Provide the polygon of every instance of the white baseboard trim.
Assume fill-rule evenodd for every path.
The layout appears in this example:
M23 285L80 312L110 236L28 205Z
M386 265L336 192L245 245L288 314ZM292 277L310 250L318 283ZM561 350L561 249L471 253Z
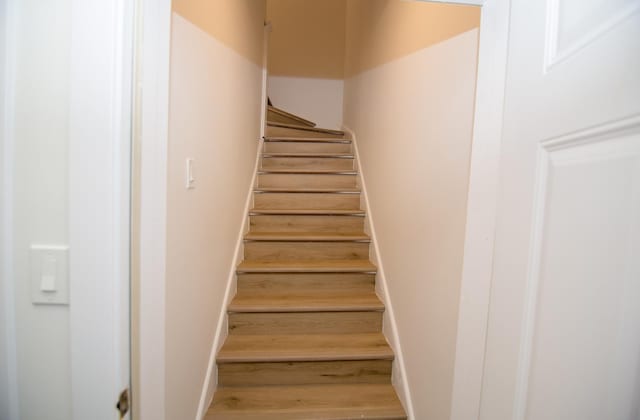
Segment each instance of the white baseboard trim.
M217 387L217 375L216 354L227 336L227 308L236 291L236 267L241 262L243 253L243 239L249 227L248 219L248 214L253 202L253 192L256 182L259 163L264 141L261 136L258 144L252 178L252 182L250 183L245 202L244 211L245 216L237 237L234 257L231 264L223 301L222 305L220 309L219 319L212 344L207 371L201 394L196 420L202 420L213 399L213 395Z
M395 388L405 409L409 420L415 420L415 418L410 389L407 378L405 364L392 303L388 290L384 268L377 243L377 239L373 219L371 208L369 203L366 185L363 174L355 132L347 126L343 126L343 130L353 142L354 153L358 172L358 179L361 190L361 201L366 212L365 225L365 232L371 236L371 242L370 257L373 263L377 266L376 283L376 290L385 305L383 331L395 353L392 381Z

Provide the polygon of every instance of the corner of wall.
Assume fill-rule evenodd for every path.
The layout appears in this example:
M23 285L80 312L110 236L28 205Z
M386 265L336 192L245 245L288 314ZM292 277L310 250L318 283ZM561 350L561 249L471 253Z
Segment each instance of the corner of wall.
M218 318L219 319L211 346L211 350L205 380L203 384L196 420L202 420L203 419L217 389L217 374L216 355L224 342L228 334L227 325L228 327L227 309L235 293L237 285L236 270L237 265L241 262L243 253L243 237L248 232L249 226L247 215L253 203L253 191L256 184L257 176L261 153L263 149L263 140L262 136L259 140L252 177L252 181L249 186L244 207L244 212L245 216L237 237L234 255L229 272L223 301Z
M377 267L376 280L376 292L383 302L385 306L383 322L383 332L394 352L395 358L393 363L392 382L406 411L409 420L415 420L410 387L408 382L402 348L395 317L391 297L389 293L382 259L380 255L372 213L368 198L367 190L358 150L357 137L354 131L347 126L343 126L343 130L352 141L358 174L357 179L358 185L361 189L361 207L366 211L365 224L365 231L371 238L370 258Z

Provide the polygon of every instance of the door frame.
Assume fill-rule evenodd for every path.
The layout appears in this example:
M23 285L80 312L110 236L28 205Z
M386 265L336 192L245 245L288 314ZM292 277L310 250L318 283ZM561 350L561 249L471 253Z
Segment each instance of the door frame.
M451 413L451 420L465 420L478 418L479 412L492 273L493 243L497 206L499 163L509 28L510 0L420 0L482 6L475 109L465 239ZM164 420L164 333L165 311L164 304L166 223L166 166L168 139L169 71L171 16L171 0L143 1L144 42L140 58L143 71L137 84L142 91L142 105L140 111L140 123L142 128L140 162L140 189L142 193L140 205L139 262L139 300L133 303L144 309L139 318L140 349L138 359L140 419Z
M510 5L512 0L478 0L481 7L481 19L473 135L472 141L463 262L459 304L457 338L450 420L479 419L480 409L486 340L493 268L494 244L497 210L503 118L509 37Z
M0 417L19 418L17 371L17 362L14 283L13 278L13 187L14 131L15 61L16 57L15 38L15 3L11 0L0 0L0 304L2 308L0 312L0 358L0 401L2 408Z
M72 398L70 402L74 418L113 418L116 414L115 405L119 394L129 383L129 215L130 131L129 127L130 103L130 60L132 9L126 0L73 0L72 34L70 75L71 79L69 133L69 219L75 222L69 226L70 341ZM3 311L0 328L4 335L1 366L7 364L6 372L0 370L0 392L8 404L9 418L19 418L16 360L15 314L12 263L13 153L15 142L13 127L14 99L16 22L15 7L18 0L0 0L2 27L0 54L0 152L0 179L2 187L0 198L0 258L2 262L2 283L0 287Z
M134 8L128 0L72 0L70 71L71 85L69 103L69 239L70 329L72 413L74 419L94 418L101 419L114 418L117 413L115 408L120 392L129 387L130 381L130 273L130 210L132 58Z
M169 124L169 94L171 23L172 9L171 0L137 0L138 13L135 46L136 66L134 108L134 132L133 183L136 193L133 198L133 218L134 222L132 241L134 259L132 269L132 286L134 293L132 304L132 330L138 333L133 339L133 420L165 420L165 351L166 235L168 132Z

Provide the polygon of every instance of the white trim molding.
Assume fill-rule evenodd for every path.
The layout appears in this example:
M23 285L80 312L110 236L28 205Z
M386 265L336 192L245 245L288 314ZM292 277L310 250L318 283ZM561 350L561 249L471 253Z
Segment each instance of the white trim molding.
M8 416L9 419L18 419L19 415L15 306L13 260L13 201L14 141L16 31L15 0L0 0L0 142L0 302L1 308L0 318L0 356L5 356L0 362L0 402L3 406L0 410L0 417Z
M131 89L133 4L125 0L72 0L69 143L69 215L70 331L72 406L73 418L111 419L117 414L115 403L120 392L129 386L129 328L128 319L129 297L129 203Z
M491 284L497 205L504 99L508 48L510 0L487 0L482 3L475 115L471 157L463 267L461 285L453 388L450 420L479 419Z
M139 40L137 57L140 77L136 82L140 113L133 118L139 123L140 139L139 183L140 187L139 207L139 300L133 303L139 308L139 373L138 396L133 398L139 402L139 407L134 408L139 420L165 420L165 342L166 243L167 181L169 94L171 15L171 0L150 1L142 0L142 40Z

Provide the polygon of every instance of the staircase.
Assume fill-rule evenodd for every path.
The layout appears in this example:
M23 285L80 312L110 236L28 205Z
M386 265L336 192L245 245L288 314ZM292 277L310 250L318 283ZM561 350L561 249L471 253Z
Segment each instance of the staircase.
M218 388L205 419L248 420L322 419L329 420L366 419L406 419L406 415L391 383L391 372L394 355L382 333L383 304L375 293L375 267L369 260L369 238L364 232L364 211L360 209L360 197L351 142L339 131L319 129L308 125L294 125L280 117L277 122L269 123L255 189L254 206L249 214L250 228L245 237L244 260L237 268L238 291L228 309L229 334L218 355Z

